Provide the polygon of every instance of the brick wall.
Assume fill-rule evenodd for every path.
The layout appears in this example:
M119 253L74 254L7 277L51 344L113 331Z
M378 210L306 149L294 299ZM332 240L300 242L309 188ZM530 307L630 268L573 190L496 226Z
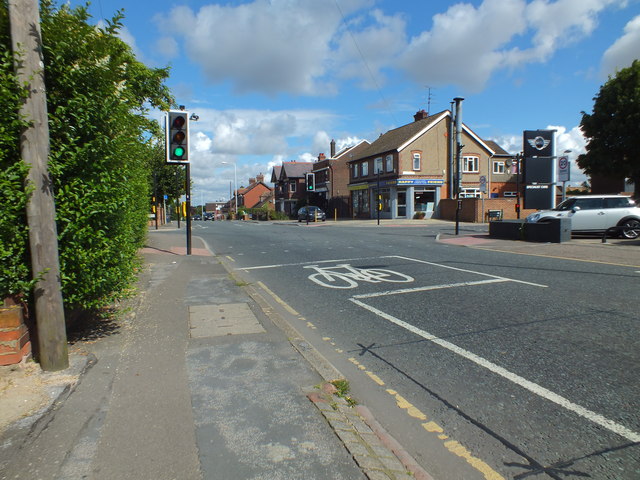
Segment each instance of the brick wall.
M515 197L491 199L465 198L461 199L462 207L459 218L461 222L481 223L490 221L488 215L489 210L497 210L502 212L502 219L517 219L517 215L515 209L516 201ZM439 213L438 218L451 221L455 220L457 204L457 200L453 199L442 199L439 204ZM536 211L535 209L526 210L521 207L520 218L523 219L528 215Z
M16 364L31 357L32 353L28 329L24 322L22 307L19 305L12 305L14 306L0 307L0 365L9 365Z

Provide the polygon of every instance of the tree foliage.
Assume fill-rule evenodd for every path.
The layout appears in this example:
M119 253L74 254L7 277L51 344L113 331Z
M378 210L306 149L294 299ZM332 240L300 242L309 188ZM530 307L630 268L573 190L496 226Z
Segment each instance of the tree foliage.
M138 263L137 252L144 242L150 205L152 169L162 164L162 131L160 125L148 115L152 108L167 110L172 100L169 90L163 83L168 75L168 69L151 69L137 60L130 47L117 36L123 16L119 12L103 26L92 25L86 8L56 7L51 0L42 0L40 4L50 135L49 171L53 180L59 241L63 296L66 309L85 309L103 306L122 294L131 285ZM16 198L25 200L21 181L16 176L24 175L20 159L7 153L18 144L18 127L9 132L0 131L0 183L13 179L10 190ZM0 65L0 96L6 93L5 111L14 111L16 122L20 90L12 78L10 61ZM11 273L3 265L0 280L0 295L25 287L28 277L16 266ZM16 199L9 220L21 234L26 231L23 205ZM21 235L15 242L1 243L0 253L15 251L24 258L26 235ZM10 51L6 5L3 1L0 16L3 51Z
M635 60L630 67L621 70L603 85L594 100L593 112L589 114L582 112L581 128L588 141L586 148L587 153L579 156L578 164L588 175L597 174L621 178L626 177L635 182L635 197L640 196L640 60Z

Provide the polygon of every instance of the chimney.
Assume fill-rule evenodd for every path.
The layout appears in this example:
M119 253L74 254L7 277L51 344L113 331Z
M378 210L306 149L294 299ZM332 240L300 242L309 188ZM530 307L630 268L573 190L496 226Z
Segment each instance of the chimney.
M261 182L264 183L264 174L260 173L260 174L256 176L256 180L257 182Z
M249 185L252 185L256 183L256 179L254 178L249 178Z
M334 158L336 153L336 143L334 139L332 139L330 144L330 148L331 156L330 158Z
M418 121L424 119L428 117L428 113L423 109L419 111L414 115L414 121Z
M322 161L326 159L326 157L324 153L320 153L318 156L318 161Z

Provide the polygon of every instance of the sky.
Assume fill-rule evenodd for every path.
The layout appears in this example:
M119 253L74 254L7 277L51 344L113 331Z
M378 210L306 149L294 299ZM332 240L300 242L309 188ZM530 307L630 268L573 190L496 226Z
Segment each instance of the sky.
M446 0L188 0L93 0L89 10L95 23L111 18L118 9L125 13L121 37L132 47L138 59L151 67L171 67L167 83L178 103L200 118L190 124L192 192L192 205L228 199L232 185L248 186L248 179L262 173L268 183L274 166L286 161L313 161L321 152L329 156L331 139L335 139L338 149L365 140L372 142L386 131L412 122L414 113L423 109L433 114L450 108L453 97L463 97L462 121L483 139L495 141L512 154L521 151L523 130L556 129L556 153L571 149L571 184L580 185L586 178L575 164L575 157L585 151L585 140L579 128L583 112L591 113L595 95L610 76L640 57L640 0L478 0L457 2ZM163 112L153 112L159 120Z

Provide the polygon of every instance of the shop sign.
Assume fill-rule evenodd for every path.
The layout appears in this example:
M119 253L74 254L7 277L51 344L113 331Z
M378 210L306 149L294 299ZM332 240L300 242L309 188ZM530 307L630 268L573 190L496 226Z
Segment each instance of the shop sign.
M443 185L443 180L439 179L397 179L397 185Z

